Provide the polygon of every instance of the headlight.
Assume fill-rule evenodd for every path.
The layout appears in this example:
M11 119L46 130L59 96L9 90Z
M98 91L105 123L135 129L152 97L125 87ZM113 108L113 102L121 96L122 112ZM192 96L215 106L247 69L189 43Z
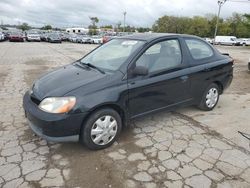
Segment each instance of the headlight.
M76 102L76 98L74 97L48 97L50 98L46 98L39 104L39 108L44 111L51 113L64 113L68 112L74 107Z

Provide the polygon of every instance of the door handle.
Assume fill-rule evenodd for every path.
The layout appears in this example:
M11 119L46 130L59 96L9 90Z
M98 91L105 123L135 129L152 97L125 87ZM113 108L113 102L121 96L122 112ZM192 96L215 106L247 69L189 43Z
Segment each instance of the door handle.
M179 78L183 81L181 82L186 82L189 77L185 75L186 76L182 76Z

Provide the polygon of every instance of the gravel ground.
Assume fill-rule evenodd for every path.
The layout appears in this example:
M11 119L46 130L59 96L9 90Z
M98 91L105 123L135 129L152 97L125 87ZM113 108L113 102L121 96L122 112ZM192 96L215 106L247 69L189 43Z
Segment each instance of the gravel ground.
M249 115L250 99L249 74L246 66L250 50L246 48L232 47L218 47L222 51L229 52L236 60L235 77L232 85L221 98L217 108L212 112L204 112L191 108L182 109L177 112L163 112L134 121L129 128L123 131L120 139L110 148L100 151L90 151L78 143L49 143L35 136L29 128L22 109L22 97L24 93L31 85L33 81L44 73L59 66L67 64L80 57L97 46L66 43L59 44L37 43L17 43L1 42L0 47L0 153L0 187L81 187L85 188L114 187L178 187L250 187L250 158L249 141L237 134L237 129L250 133L249 126L250 119Z

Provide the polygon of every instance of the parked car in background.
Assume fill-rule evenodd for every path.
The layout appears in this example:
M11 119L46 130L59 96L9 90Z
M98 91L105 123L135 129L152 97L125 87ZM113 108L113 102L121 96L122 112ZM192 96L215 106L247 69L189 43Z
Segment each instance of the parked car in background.
M112 36L107 35L103 36L103 41L102 39L103 43L107 43L109 41L114 37Z
M235 36L216 36L214 42L216 45L230 45L235 46L240 45L240 43Z
M40 42L41 41L41 37L40 34L36 33L27 33L26 39L29 43L31 41L36 41Z
M60 33L59 35L61 39L61 41L68 41L69 39L69 34L67 33Z
M241 39L240 40L240 45L245 46L250 46L250 39L248 38L243 38Z
M112 34L112 36L108 35L106 35L102 37L102 42L105 43L109 41L114 38L117 38L117 36L113 36Z
M70 34L69 37L69 41L72 42L76 43L77 41L77 35L75 34Z
M8 38L10 42L24 42L24 38L25 38L23 34L18 32L14 32L16 33L10 33L9 37Z
M86 35L78 35L76 41L77 43L88 44L92 44L93 42L93 41L90 36Z
M9 36L9 33L7 32L3 32L4 36L5 39L3 40L8 40Z
M209 38L204 38L205 41L211 44L213 44L213 39Z
M0 32L0 41L4 41L5 39L5 35L4 34Z
M48 34L46 33L42 33L40 36L41 41L47 41Z
M92 38L90 36L86 35L80 35L80 43L87 44L93 44L94 43Z
M77 36L76 34L76 43L82 43L82 35L78 34Z
M91 38L94 44L102 44L103 42L103 38L100 36L95 35L97 36L92 36Z
M62 41L61 40L61 36L60 38L59 34L55 33L52 33L48 35L48 40L47 38L48 42L53 43L61 43Z
M113 144L118 137L122 129L126 127L131 120L151 113L163 110L172 110L179 107L194 105L205 111L213 110L219 101L219 97L231 83L233 76L233 58L222 54L212 46L199 37L187 35L153 33L155 34L139 34L113 39L73 63L51 72L34 82L33 88L25 93L23 100L23 106L31 129L38 135L53 142L66 141L80 141L91 149L103 149Z

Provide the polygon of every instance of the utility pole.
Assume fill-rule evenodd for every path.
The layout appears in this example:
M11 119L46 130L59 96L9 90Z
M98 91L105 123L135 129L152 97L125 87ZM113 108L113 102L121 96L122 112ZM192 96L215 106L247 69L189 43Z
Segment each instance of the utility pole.
M217 34L218 29L219 19L220 14L222 5L228 0L218 0L218 4L219 6L217 18L215 31L214 36L214 40Z
M123 25L124 23L123 32L125 32L125 28L126 16L127 12L125 12L127 11L123 12L124 18L124 22Z

